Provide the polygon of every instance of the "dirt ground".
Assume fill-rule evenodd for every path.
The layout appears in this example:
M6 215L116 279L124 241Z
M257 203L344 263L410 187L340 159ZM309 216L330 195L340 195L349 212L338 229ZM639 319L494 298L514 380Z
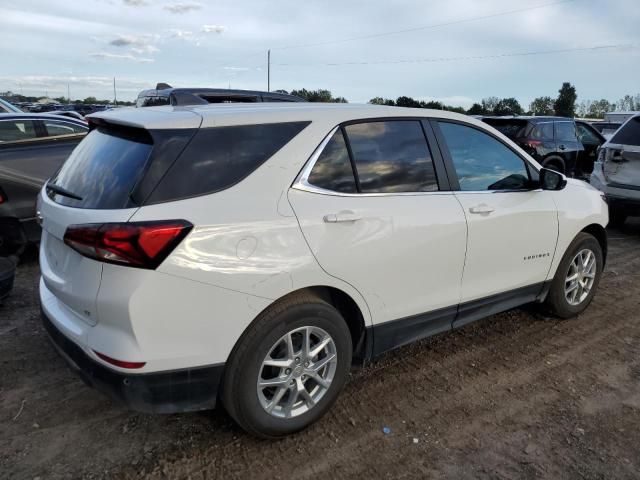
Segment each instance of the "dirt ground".
M619 230L611 230L609 262L593 305L579 318L567 321L546 318L530 309L514 310L398 350L354 373L333 410L320 422L301 434L276 442L259 441L241 432L222 411L175 415L148 415L129 412L84 385L54 352L39 321L37 294L38 265L35 256L19 267L14 293L0 309L0 479L106 478L203 478L302 479L320 476L327 478L640 478L640 222L636 221Z

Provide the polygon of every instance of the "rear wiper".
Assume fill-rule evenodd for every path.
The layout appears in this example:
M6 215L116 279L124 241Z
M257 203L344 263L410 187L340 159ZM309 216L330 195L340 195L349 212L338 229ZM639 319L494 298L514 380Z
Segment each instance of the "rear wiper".
M47 184L45 189L50 190L58 194L77 200L82 201L82 197L79 196L61 187L54 184L48 183Z

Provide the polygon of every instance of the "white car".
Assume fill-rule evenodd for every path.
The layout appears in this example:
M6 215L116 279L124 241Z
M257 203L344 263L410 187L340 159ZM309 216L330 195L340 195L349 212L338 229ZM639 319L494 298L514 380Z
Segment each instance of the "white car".
M366 105L277 104L232 104L210 106L145 108L105 112L90 116L91 131L41 193L38 207L42 225L40 295L45 326L61 352L89 383L139 411L168 412L209 409L220 399L232 417L250 433L272 438L298 431L321 417L331 406L346 381L352 363L367 360L399 346L529 302L543 302L550 311L563 318L579 315L593 299L606 260L608 208L601 194L587 184L544 169L507 138L480 121L450 112Z

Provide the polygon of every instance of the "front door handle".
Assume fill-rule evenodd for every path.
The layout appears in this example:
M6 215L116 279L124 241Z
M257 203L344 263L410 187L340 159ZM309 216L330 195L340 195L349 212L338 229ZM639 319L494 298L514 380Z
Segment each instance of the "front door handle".
M566 146L565 145L561 145L558 147L559 149L564 151L566 148Z
M482 204L469 208L470 213L475 214L489 214L496 210L495 209L495 208L485 204Z
M355 222L356 221L361 220L362 217L350 211L344 211L338 213L332 214L328 214L323 217L324 222L327 223Z

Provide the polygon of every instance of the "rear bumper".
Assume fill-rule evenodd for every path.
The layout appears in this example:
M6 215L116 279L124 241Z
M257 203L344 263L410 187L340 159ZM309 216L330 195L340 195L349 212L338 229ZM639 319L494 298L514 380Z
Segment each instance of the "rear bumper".
M94 361L77 345L56 328L42 310L42 321L55 347L61 355L86 383L133 410L148 413L172 413L210 409L215 408L218 390L224 369L224 364L186 369L140 374L126 374L112 370Z

